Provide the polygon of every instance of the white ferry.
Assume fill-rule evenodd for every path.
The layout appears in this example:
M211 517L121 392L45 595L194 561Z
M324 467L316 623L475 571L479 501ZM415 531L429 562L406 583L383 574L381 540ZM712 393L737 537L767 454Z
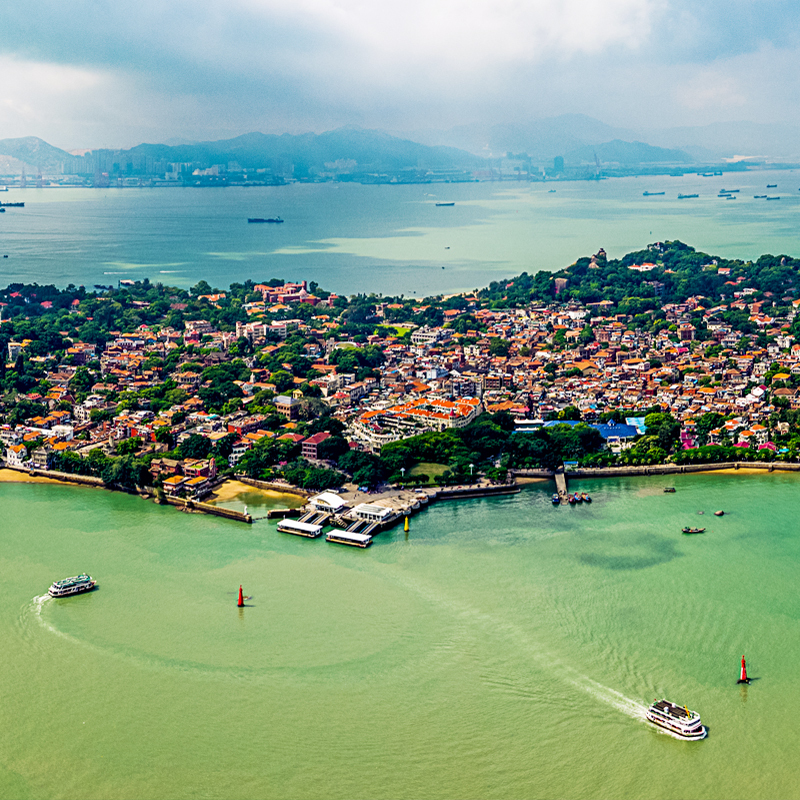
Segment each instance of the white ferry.
M707 730L701 723L700 715L684 706L679 706L663 699L655 701L647 710L646 716L649 721L656 725L669 731L677 737L688 740L698 740L707 737Z
M90 591L94 589L96 585L96 581L91 578L87 573L77 576L54 582L49 590L49 595L53 597L63 597Z

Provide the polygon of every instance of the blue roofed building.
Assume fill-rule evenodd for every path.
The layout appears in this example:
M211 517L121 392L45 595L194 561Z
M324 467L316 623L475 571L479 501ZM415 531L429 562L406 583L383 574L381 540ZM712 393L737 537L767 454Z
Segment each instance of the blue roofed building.
M635 426L624 423L617 423L610 421L607 423L585 423L599 432L604 441L604 446L615 452L627 448L632 440L637 436L639 432ZM578 420L552 420L545 422L544 427L552 427L556 425L563 424L574 426L582 423Z

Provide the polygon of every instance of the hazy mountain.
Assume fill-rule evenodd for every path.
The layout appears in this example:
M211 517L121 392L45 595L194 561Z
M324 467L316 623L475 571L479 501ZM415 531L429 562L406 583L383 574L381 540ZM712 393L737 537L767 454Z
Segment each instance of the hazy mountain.
M639 137L632 131L611 126L591 117L580 114L570 114L522 123L509 123L489 125L468 125L455 127L448 130L421 130L408 135L418 141L433 145L448 145L458 147L488 157L503 157L509 152L517 154L525 153L536 161L547 161L587 145L595 145L615 139L631 140Z
M623 165L629 165L659 163L689 163L693 161L692 156L681 150L667 149L650 145L640 142L630 142L617 139L597 145L589 145L570 151L564 155L565 164L595 163L595 156L602 164L611 162Z
M274 135L251 133L227 140L182 145L142 144L126 152L130 155L141 154L173 162L198 162L210 164L226 164L232 160L246 168L264 167L277 160L293 163L300 172L310 168L325 170L325 164L355 162L357 170L402 169L406 167L448 168L473 166L481 161L473 155L452 147L433 147L392 136L379 131L350 128L343 128L320 134L309 133L297 135L288 134Z
M715 123L707 126L660 129L649 129L639 136L654 144L667 147L694 148L702 148L720 158L738 155L761 156L768 158L793 158L800 159L800 127L791 125L744 122L732 122L730 123Z
M51 145L37 137L26 137L0 140L0 156L7 156L26 166L27 171L33 173L40 168L45 172L60 172L62 163L71 157L67 152ZM21 171L20 165L13 172Z

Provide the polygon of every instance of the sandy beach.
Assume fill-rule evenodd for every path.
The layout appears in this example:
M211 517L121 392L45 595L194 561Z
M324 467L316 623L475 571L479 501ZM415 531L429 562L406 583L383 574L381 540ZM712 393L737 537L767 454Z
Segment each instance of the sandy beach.
M204 502L215 503L222 503L234 500L238 497L245 494L251 495L256 494L264 498L264 502L273 501L280 501L283 506L287 508L299 507L305 504L306 499L298 495L271 490L259 489L235 480L228 480L215 490L211 496Z
M31 475L27 473L2 467L0 470L0 482L21 483L44 483L65 485L65 482L50 478L36 475Z

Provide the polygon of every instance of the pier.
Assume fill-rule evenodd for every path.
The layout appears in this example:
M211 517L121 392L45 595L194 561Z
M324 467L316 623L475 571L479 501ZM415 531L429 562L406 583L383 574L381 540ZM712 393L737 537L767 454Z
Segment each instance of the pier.
M556 485L557 492L561 501L566 502L568 494L567 489L567 481L565 472L564 472L563 468L554 473L554 477Z

